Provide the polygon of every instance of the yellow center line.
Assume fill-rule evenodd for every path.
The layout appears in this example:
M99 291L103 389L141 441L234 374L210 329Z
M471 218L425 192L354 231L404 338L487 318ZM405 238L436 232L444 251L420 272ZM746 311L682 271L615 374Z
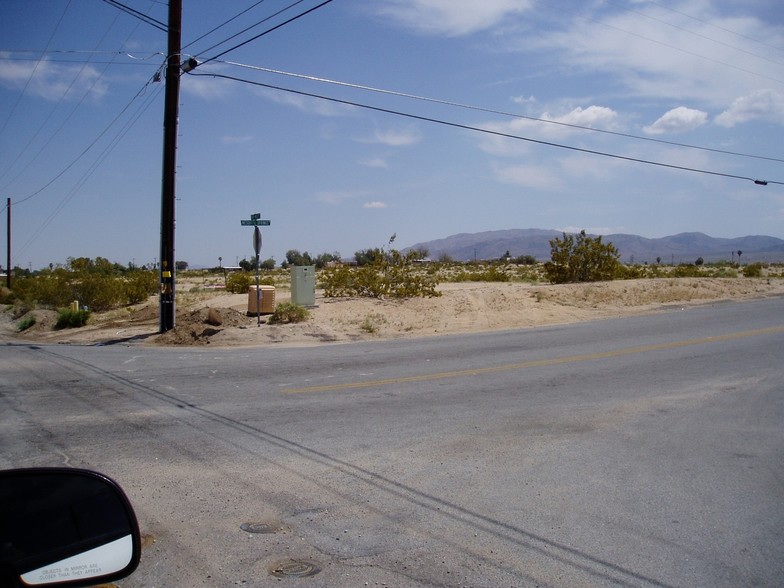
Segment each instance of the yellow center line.
M378 387L453 378L472 376L571 363L575 363L678 348L780 333L784 332L784 326L775 326L766 328L701 338L647 345L602 352L590 353L554 358L542 359L502 365L400 377L335 384L310 386L283 390L286 394L325 392Z

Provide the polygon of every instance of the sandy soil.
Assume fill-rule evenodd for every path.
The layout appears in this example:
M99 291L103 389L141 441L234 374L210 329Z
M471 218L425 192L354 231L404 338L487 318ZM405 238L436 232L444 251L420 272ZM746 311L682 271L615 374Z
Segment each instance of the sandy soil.
M3 312L0 322L0 340L82 344L203 345L222 346L295 345L426 336L522 328L675 310L692 305L784 295L784 279L755 279L741 278L672 278L561 285L537 285L518 283L445 283L439 286L442 297L400 300L384 300L365 298L324 298L319 291L308 320L302 323L277 325L267 324L268 316L262 315L260 326L255 315L248 316L248 296L216 292L201 292L196 296L189 294L178 306L176 329L159 335L157 297L138 307L94 314L87 326L77 329L53 330L56 312L43 310L32 311L37 323L22 333L17 333L17 324L26 317L14 317L9 309ZM289 301L289 292L280 289L276 294L277 303Z

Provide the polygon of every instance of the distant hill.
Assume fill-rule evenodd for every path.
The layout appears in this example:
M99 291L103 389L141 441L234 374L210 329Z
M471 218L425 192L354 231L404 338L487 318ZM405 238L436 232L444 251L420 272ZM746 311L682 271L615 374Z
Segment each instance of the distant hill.
M656 263L656 258L661 258L661 263L692 263L700 256L707 262L727 260L737 259L737 251L742 251L741 259L744 263L757 261L784 262L784 240L768 236L749 236L734 238L716 238L697 232L689 232L661 238L649 239L635 235L615 234L603 236L603 242L611 242L619 251L623 263ZM534 229L512 229L472 233L457 234L445 238L416 244L405 250L427 248L430 258L436 259L445 254L458 261L498 259L508 251L512 257L530 255L543 262L550 259L550 239L563 236L561 231Z

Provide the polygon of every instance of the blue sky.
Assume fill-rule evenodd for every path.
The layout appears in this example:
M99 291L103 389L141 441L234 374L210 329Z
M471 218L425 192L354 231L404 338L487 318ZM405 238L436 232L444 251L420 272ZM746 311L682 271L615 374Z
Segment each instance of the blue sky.
M239 223L257 211L273 223L263 231L262 257L282 261L288 249L352 257L356 250L386 245L393 233L400 247L457 234L518 227L636 234L653 238L693 230L721 238L763 234L784 238L784 185L784 95L784 11L779 0L676 1L392 0L336 0L233 51L225 51L316 5L321 1L183 0L183 56L207 62L181 78L176 215L176 258L195 266L233 263L252 254L252 230ZM0 4L0 198L12 200L12 264L35 269L73 257L104 257L120 263L152 264L159 257L163 102L163 83L153 81L165 60L166 33L102 0L3 0ZM124 0L123 5L165 23L168 3L158 0ZM347 101L353 105L265 87L260 84ZM728 175L771 181L766 187ZM660 163L654 166L590 152Z

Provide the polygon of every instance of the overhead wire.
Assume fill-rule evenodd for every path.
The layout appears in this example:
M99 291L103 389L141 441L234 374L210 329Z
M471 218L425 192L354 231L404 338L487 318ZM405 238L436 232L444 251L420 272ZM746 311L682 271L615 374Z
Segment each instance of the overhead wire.
M150 94L147 98L137 109L135 113L118 131L110 142L81 176L65 197L61 200L57 207L51 211L49 215L30 236L24 244L19 248L15 255L21 255L43 232L54 220L108 157L139 119L150 107L163 89L159 88ZM143 94L149 83L136 96Z
M689 29L684 27L634 9L623 6L615 2L608 1L607 3L619 9L652 21L656 22L697 37L748 55L780 66L784 65L782 62L771 58L742 48Z
M50 120L68 95L87 67L92 62L86 61L75 75L56 103L51 109L48 115L22 149L18 150L16 157L6 169L6 171L0 174L1 181L6 175L16 164L22 157ZM100 75L95 78L77 103L71 110L67 117L63 120L58 128L49 138L34 157L30 159L26 165L7 183L0 190L3 191L27 169L38 157L64 127L67 122L81 105L106 71L108 64L103 70ZM119 17L117 14L115 18L95 45L97 47L100 45L109 33Z
M106 3L117 8L126 13L166 33L168 32L168 25L143 13L138 11L123 4L116 0L102 0Z
M784 159L780 158L738 152L642 136L605 129L574 124L556 120L540 118L452 101L353 83L334 80L310 75L293 73L275 69L221 60L219 63L257 71L356 89L411 99L514 118L528 120L535 122L632 139L727 155L771 161L784 163Z
M181 47L183 50L191 46L227 25L256 7L267 0L258 0L257 2L215 27ZM217 45L219 45L229 40L227 39ZM238 35L235 35L228 39L231 39ZM246 31L249 29L246 29L239 34ZM216 46L214 46L207 50L210 50ZM254 27L261 23L257 23Z
M89 152L130 107L136 99L143 95L149 84L153 83L153 79L149 79L129 102L123 108L85 148L69 163L57 173L42 186L26 196L15 202L17 205L28 201L42 192L68 171Z
M4 61L38 61L44 56L69 55L86 55L91 56L85 61L91 63L112 63L118 65L125 65L115 61L105 62L92 59L92 55L112 55L116 56L123 55L134 61L146 61L157 56L164 56L163 52L153 52L145 57L139 57L129 52L125 51L87 50L55 50L49 49L42 53L40 50L18 49L0 49L0 53L8 52L8 55L3 55L0 59ZM83 60L59 60L50 60L54 62L75 63L82 63ZM28 57L13 55L16 54L24 54L26 53L33 53L39 55L36 57ZM146 65L142 63L137 64L132 65Z
M517 140L583 153L626 161L695 173L728 178L750 181L758 185L776 184L784 185L784 181L762 179L734 174L684 166L611 153L517 135L450 121L405 112L312 93L217 73L199 73L191 70L188 75L220 78L239 82L307 97L319 99L354 107L436 124Z
M648 2L657 6L663 9L685 17L708 26L737 36L746 40L751 41L765 47L779 51L784 52L784 47L776 46L758 39L754 37L740 33L731 29L726 28L706 20L694 16L684 12L665 5L654 0L648 0Z
M39 58L31 72L22 90L17 97L17 99L11 108L5 120L0 128L0 135L2 135L8 123L13 116L22 98L26 93L29 86L41 62ZM54 37L63 21L64 17L71 5L71 0L69 0L60 16L54 29L47 42L47 44L44 50L41 54L43 56L48 48L51 44Z
M326 0L313 7L295 16L290 18L279 24L258 34L211 57L201 61L202 64L214 61L227 54L258 39L295 21L331 3L334 0ZM300 3L305 0L300 0L283 10L285 10ZM207 50L208 51L216 47L217 45ZM218 45L224 44L220 42ZM279 11L278 14L283 11ZM205 51L201 53L207 53Z

